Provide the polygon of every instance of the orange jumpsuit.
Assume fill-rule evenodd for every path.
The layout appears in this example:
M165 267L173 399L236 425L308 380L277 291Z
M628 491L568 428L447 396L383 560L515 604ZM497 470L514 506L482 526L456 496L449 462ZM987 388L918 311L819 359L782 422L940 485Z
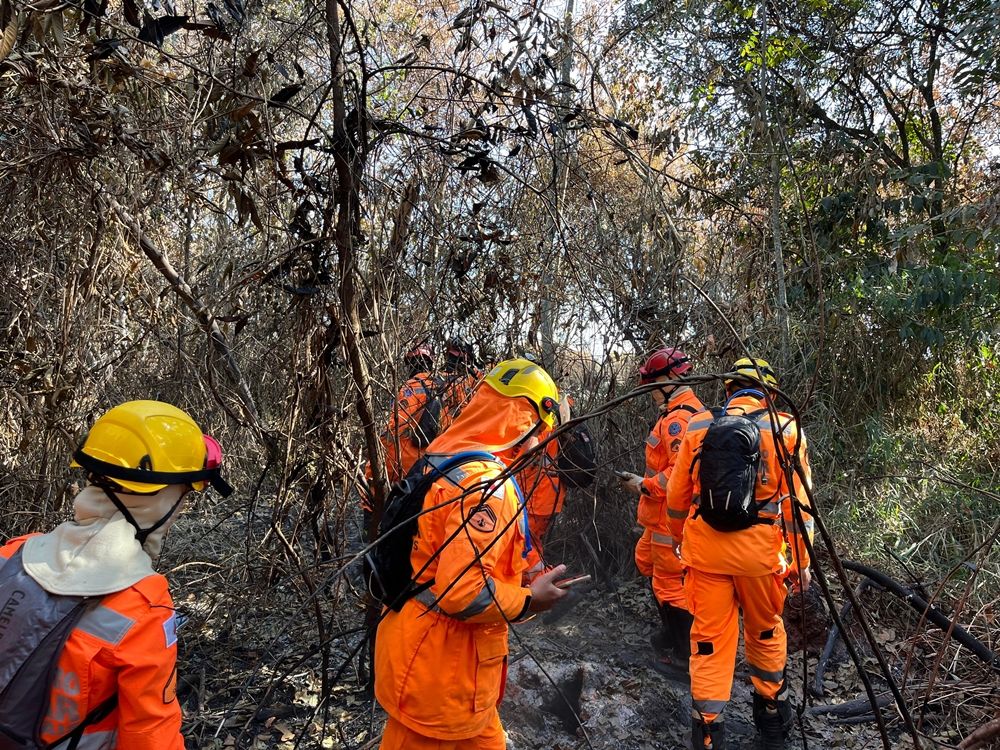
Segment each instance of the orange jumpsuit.
M415 375L403 385L394 403L391 415L381 440L385 450L387 470L390 482L397 482L404 478L423 453L427 445L434 436L429 436L422 448L415 438L419 430L419 421L425 405L434 394L438 386L434 378L427 372L422 372Z
M779 413L777 426L766 412L754 416L761 434L761 458L755 494L758 503L768 502L758 516L775 520L773 525L760 524L741 531L718 532L696 515L701 488L695 460L713 416L707 413L692 419L668 485L668 513L673 536L681 540L682 562L687 569L685 588L693 617L690 670L693 707L709 723L719 717L730 697L739 635L739 613L742 608L747 661L755 691L767 700L782 698L787 650L782 614L786 593L784 582L790 571L810 565L807 550L794 521L787 478L776 453L776 440L781 439L789 455L796 457L811 485L805 436L789 414ZM765 402L753 396L737 394L728 404L727 414L751 414L765 408ZM791 492L802 506L809 505L805 489L796 474ZM802 510L807 533L812 534L812 517ZM785 554L791 549L791 565ZM785 544L786 533L791 543Z
M118 706L103 720L86 728L79 746L82 750L184 750L184 742L180 731L182 715L176 696L176 621L166 579L155 573L120 592L105 595L98 606L84 615L70 635L61 653L41 734L43 741L53 742L68 734L91 712L117 693ZM0 549L0 564L9 559L26 540L26 536L13 539Z
M454 468L434 483L425 498L410 559L417 582L434 581L427 590L407 602L399 613L387 609L376 636L375 695L389 716L382 743L382 749L461 748L465 750L502 750L506 745L497 710L506 676L508 623L526 615L531 590L522 586L526 532L523 512L513 482L492 483L504 466L488 461L474 461ZM503 398L487 387L478 392L462 419L433 443L426 456L432 462L443 456L476 448L489 450L511 443L510 436L526 435L537 419L528 400ZM496 433L495 442L484 438L484 433Z
M553 440L548 443L539 463L530 465L518 474L517 479L527 502L529 527L532 546L527 558L529 575L544 571L544 557L543 542L548 530L563 507L566 491L559 478L556 468L558 453L558 440Z
M639 501L637 521L645 530L636 547L635 558L637 567L643 575L652 579L654 593L659 604L667 603L687 610L686 598L682 581L683 573L681 565L673 550L673 541L666 513L666 491L688 424L694 414L704 409L704 405L689 387L683 386L674 391L669 400L661 409L661 414L646 440L646 469Z

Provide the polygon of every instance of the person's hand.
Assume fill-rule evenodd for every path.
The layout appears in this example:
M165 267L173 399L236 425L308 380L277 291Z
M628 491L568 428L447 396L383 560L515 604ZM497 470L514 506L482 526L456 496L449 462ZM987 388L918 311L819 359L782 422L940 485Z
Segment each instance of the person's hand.
M642 478L635 474L628 472L620 472L618 477L624 489L635 495L640 495L642 491Z
M561 589L555 586L554 582L565 577L566 565L559 565L534 579L530 585L531 599L528 611L535 612L547 611L560 599L567 595L567 590Z
M794 571L790 577L791 585L791 591L794 593L802 592L803 593L807 592L811 583L811 569L807 567L803 569Z

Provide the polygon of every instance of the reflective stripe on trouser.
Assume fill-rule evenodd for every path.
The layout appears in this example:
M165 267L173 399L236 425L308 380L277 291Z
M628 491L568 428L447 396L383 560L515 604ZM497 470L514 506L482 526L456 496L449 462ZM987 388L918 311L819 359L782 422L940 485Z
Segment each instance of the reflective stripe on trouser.
M666 603L682 609L688 608L683 582L684 570L673 549L673 538L669 535L652 531L650 539L651 558L653 567L652 582L654 593L658 602L662 604Z
M690 671L693 708L707 721L716 720L730 698L739 636L739 612L742 607L746 654L754 689L766 699L775 699L780 691L787 656L785 631L781 616L787 591L780 577L774 574L758 577L732 576L710 573L688 568L684 586L694 621L691 631L691 652Z
M442 740L418 734L393 718L389 717L381 739L380 750L504 750L506 746L506 736L500 722L499 713L494 710L494 718L484 731L476 737L459 740Z
M653 565L651 543L651 531L645 528L643 534L638 541L635 550L635 561L640 574L648 578L653 577Z

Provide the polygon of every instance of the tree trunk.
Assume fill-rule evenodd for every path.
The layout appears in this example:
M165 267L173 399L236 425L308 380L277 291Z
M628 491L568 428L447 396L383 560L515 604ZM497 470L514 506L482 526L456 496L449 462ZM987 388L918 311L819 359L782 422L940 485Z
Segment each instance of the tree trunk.
M350 367L355 406L362 428L372 474L370 491L372 510L367 522L367 536L369 540L376 538L387 493L387 477L373 414L372 386L367 362L361 347L362 329L356 280L357 258L353 241L360 214L360 191L364 151L349 131L345 94L346 67L341 35L340 9L337 0L326 0L327 32L330 56L331 91L334 124L336 181L332 194L336 209L334 241L338 259L341 339ZM370 599L366 610L366 626L368 637L368 658L372 668L369 674L369 689L374 687L374 640L379 614L378 603ZM363 123L365 119L363 100L357 102L358 120L357 139L363 139Z

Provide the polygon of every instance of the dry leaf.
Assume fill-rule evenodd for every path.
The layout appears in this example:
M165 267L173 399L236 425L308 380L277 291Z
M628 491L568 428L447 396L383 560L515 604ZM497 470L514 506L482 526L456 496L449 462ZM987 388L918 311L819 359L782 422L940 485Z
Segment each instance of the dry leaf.
M16 41L18 26L18 18L17 14L12 13L11 17L0 39L0 61L4 60L12 50Z

